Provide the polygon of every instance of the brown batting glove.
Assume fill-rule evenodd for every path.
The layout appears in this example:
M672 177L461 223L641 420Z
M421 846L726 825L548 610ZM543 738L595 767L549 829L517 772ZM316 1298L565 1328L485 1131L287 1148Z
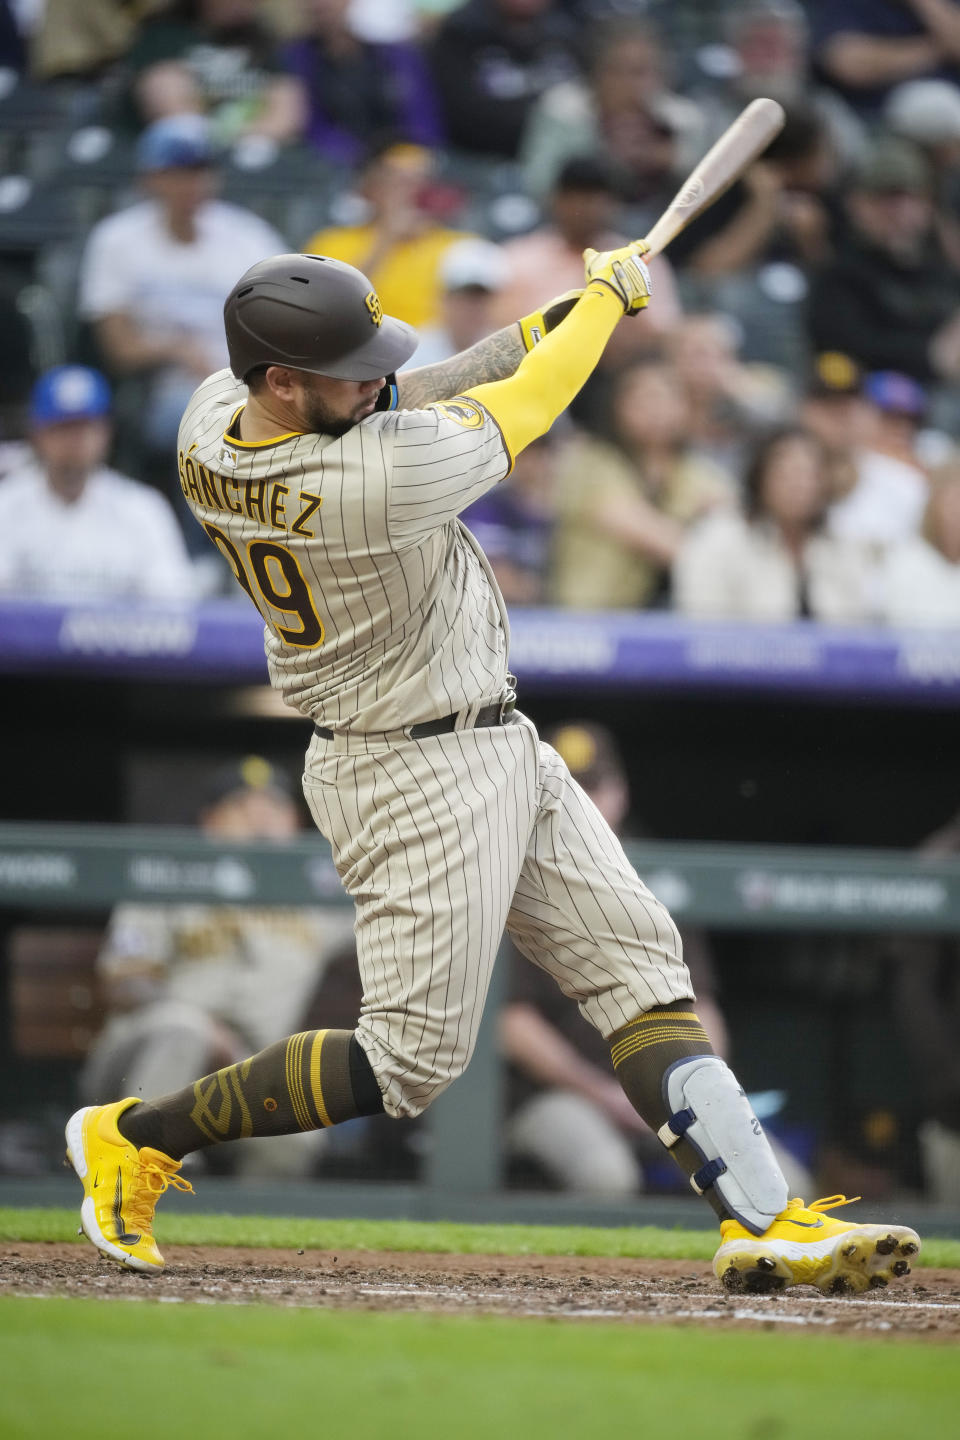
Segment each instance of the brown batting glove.
M649 249L643 240L637 240L621 248L600 253L588 248L583 253L588 289L601 285L614 292L623 305L625 314L633 316L648 305L652 292L652 283L648 268L641 258Z

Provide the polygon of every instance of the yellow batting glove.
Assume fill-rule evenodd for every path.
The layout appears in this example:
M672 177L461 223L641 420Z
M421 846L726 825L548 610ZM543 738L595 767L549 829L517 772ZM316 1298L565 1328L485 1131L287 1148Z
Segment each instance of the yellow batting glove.
M633 315L648 305L652 292L652 283L648 268L641 258L648 248L644 241L639 240L618 249L602 252L588 249L583 252L586 279L589 286L602 285L613 291L622 302L625 314Z
M529 352L549 333L559 325L584 293L580 288L569 291L544 305L541 309L521 318L518 322L525 350Z

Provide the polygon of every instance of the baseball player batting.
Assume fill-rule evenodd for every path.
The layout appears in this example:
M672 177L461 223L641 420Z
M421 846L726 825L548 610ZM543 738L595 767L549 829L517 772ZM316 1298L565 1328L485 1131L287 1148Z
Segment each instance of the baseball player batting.
M411 327L386 315L368 278L348 265L318 256L281 255L256 264L240 280L224 306L230 366L201 383L185 412L178 437L182 489L198 521L264 619L269 676L285 700L314 722L303 782L308 805L354 904L363 1004L355 1030L320 1029L293 1035L174 1094L148 1100L131 1097L77 1111L67 1125L68 1156L83 1183L82 1228L99 1250L137 1271L156 1272L164 1265L151 1231L156 1201L170 1185L190 1189L179 1173L182 1156L223 1141L304 1131L375 1113L416 1116L467 1068L503 930L524 955L547 972L609 1042L614 1071L629 1099L715 1210L722 1228L714 1271L729 1287L763 1291L806 1282L834 1292L885 1284L920 1247L914 1231L898 1225L856 1225L825 1214L845 1199L794 1200L737 1079L712 1049L699 1020L676 926L630 865L616 837L515 702L506 608L485 556L457 516L510 472L516 454L548 429L585 383L621 317L643 310L651 295L642 241L617 250L585 253L585 286L443 364L395 375L417 346Z

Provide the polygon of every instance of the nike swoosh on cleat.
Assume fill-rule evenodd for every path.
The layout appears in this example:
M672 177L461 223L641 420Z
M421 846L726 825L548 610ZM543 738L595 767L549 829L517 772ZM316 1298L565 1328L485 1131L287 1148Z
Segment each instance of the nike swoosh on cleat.
M805 1228L821 1228L824 1223L823 1218L819 1218L813 1222L802 1222L795 1219L791 1219L791 1224Z
M134 1245L140 1241L141 1235L137 1232L126 1232L122 1215L122 1177L118 1169L115 1194L113 1214L115 1229L114 1242L120 1244Z

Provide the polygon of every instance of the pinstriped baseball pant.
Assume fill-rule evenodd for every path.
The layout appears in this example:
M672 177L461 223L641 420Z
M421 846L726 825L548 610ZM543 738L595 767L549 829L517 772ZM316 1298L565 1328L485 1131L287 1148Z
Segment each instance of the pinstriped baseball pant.
M605 1038L646 1008L693 996L676 926L632 869L619 842L552 748L540 742L532 722L517 712L503 727L468 730L377 748L315 737L308 751L303 790L317 827L330 841L337 870L356 907L356 938L364 998L356 1032L383 1090L387 1114L418 1115L466 1067L473 1050L494 961L505 927L524 956L547 971Z

